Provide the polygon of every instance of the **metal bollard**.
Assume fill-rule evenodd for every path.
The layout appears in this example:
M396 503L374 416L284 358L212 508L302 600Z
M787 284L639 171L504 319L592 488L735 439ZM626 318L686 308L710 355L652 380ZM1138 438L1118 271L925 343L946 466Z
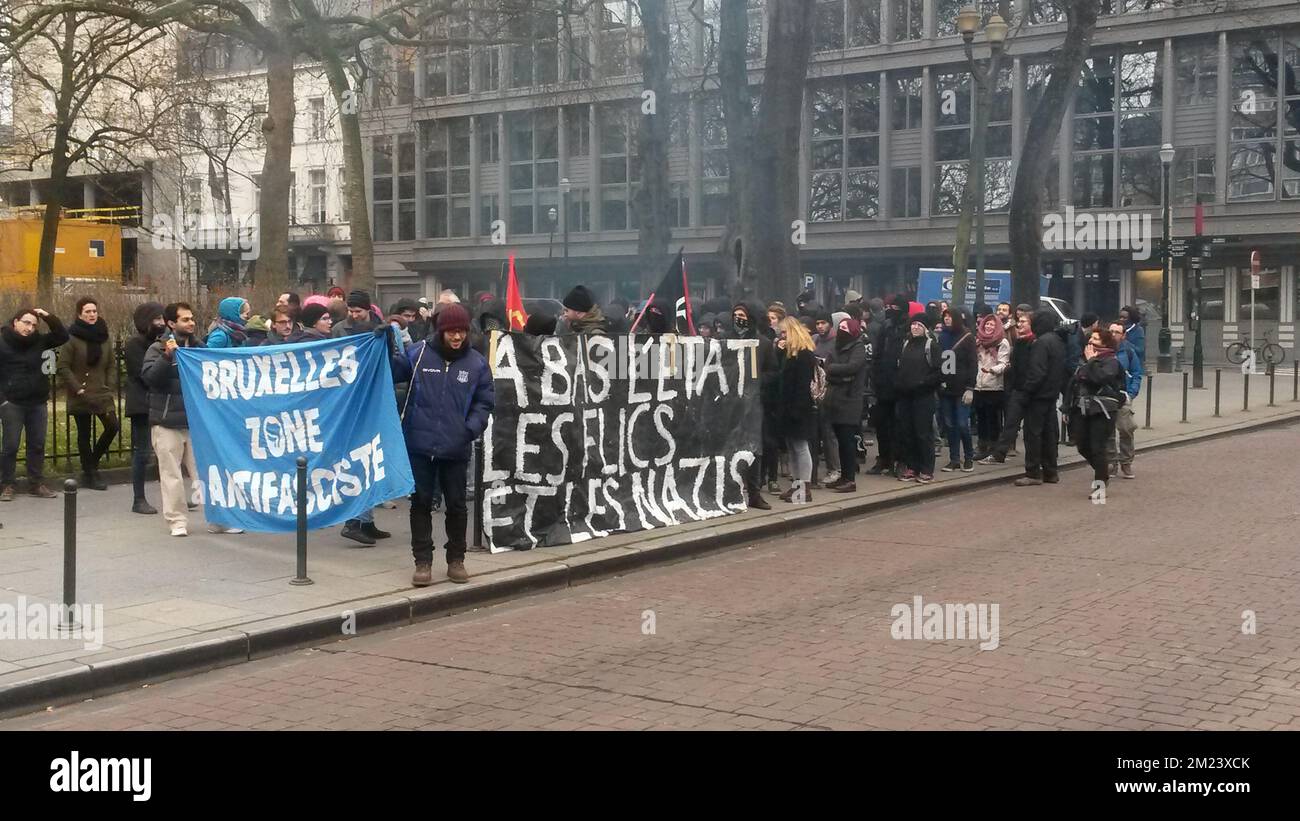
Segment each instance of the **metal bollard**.
M1183 375L1182 394L1182 414L1180 423L1188 423L1188 399L1189 381L1190 373L1184 370Z
M78 483L72 479L64 481L64 557L63 580L63 607L60 630L66 631L74 629L78 626L75 614L76 586L76 519Z
M482 443L482 436L474 446L475 471L474 480L474 512L473 545L482 548L484 531L483 525L484 495L486 489L483 480L485 452Z
M1276 407L1275 402L1275 369L1270 366L1269 373L1269 398L1268 407Z
M1244 385L1243 383L1243 411L1249 411L1249 386L1250 372L1243 372Z
M1300 359L1297 359L1293 368L1293 402L1300 401Z
M289 581L292 586L310 585L314 583L307 575L307 459L301 456L297 458L296 519L296 538L297 570L296 577Z
M1221 369L1215 368L1215 398L1214 417L1220 417L1220 404L1221 376L1222 374Z
M1148 374L1147 379L1146 402L1146 408L1145 423L1142 429L1151 429L1152 399L1153 375Z

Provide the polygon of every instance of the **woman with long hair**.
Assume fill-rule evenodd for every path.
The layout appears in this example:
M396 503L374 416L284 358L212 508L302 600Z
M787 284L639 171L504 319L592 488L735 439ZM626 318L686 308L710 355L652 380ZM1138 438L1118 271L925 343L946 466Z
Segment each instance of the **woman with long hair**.
M977 429L977 445L976 462L985 459L992 453L1002 429L1004 408L1006 403L1006 372L1010 365L1012 343L1008 340L1001 320L997 314L988 314L980 318L976 334L978 369L974 391L974 405Z
M943 312L944 327L940 337L944 358L952 360L953 366L942 372L939 392L940 414L946 434L949 451L949 462L942 468L945 472L960 471L973 472L973 446L970 425L970 414L977 378L977 345L973 334L966 329L965 317L962 311L949 309Z
M780 401L777 411L777 434L784 439L791 456L791 487L780 497L782 501L802 503L811 500L810 488L812 469L810 442L817 436L816 405L812 396L811 388L817 366L812 338L800 320L787 316L779 322L783 335L777 344L781 361L780 382Z
M98 473L99 465L120 430L115 404L115 390L118 373L117 362L106 322L100 315L96 299L84 297L76 302L76 317L69 329L70 341L60 351L58 358L58 374L66 393L68 411L76 423L82 487L105 492L109 488ZM101 434L92 446L93 419L98 419L102 427Z

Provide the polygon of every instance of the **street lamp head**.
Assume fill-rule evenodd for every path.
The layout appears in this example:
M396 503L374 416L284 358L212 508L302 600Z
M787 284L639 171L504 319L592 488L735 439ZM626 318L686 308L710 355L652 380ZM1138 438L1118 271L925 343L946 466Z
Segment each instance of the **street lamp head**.
M549 220L553 223L557 222L558 213L557 209L553 206L549 208L548 213Z
M1167 166L1173 162L1175 157L1175 149L1173 145L1169 143L1165 143L1158 152L1162 163Z
M562 193L567 194L571 191L571 184L569 179L566 177L560 180L560 189Z
M980 23L980 15L975 6L969 4L962 7L959 12L956 19L956 26L963 38L968 42L972 41Z
M998 12L993 13L985 27L985 33L991 45L995 49L999 49L1004 45L1008 31L1008 25Z

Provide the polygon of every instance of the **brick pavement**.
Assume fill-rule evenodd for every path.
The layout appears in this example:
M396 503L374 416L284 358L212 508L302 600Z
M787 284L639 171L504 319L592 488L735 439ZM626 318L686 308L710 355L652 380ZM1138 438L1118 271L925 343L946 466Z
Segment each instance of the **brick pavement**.
M1300 560L1293 549L1300 464L1277 456L1294 450L1299 426L1236 436L1145 456L1138 481L1114 481L1107 505L1089 504L1086 474L1073 470L1058 487L992 489L900 509L716 555L415 626L336 643L8 721L0 729L317 728L516 728L561 729L736 728L1300 729ZM1000 647L982 652L975 641L901 641L890 639L891 607L918 595L931 602L999 604ZM1258 634L1242 635L1242 611L1256 612ZM655 634L642 633L646 610L654 611Z

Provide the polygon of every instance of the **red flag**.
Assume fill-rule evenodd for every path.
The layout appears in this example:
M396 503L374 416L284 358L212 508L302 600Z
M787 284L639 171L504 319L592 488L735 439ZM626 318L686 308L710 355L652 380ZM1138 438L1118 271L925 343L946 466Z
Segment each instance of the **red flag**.
M528 318L527 314L524 308L515 269L515 258L513 252L509 256L509 268L506 301L507 314L509 319L509 326L511 331L522 331Z

